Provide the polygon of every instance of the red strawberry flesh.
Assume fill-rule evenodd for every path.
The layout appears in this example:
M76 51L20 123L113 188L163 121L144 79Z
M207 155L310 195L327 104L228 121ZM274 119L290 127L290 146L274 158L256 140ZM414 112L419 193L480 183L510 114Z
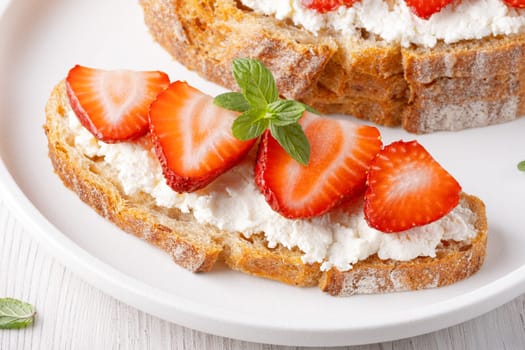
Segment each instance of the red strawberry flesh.
M87 129L98 139L108 143L130 140L144 135L148 130L148 112L149 106L159 93L169 85L169 79L166 74L158 71L145 71L141 72L125 70L103 70L85 67L77 65L69 71L66 81L67 94L72 108L82 125Z
M444 169L433 158L417 141L407 142L399 141L386 146L377 156L372 163L368 175L368 188L365 195L365 218L370 226L380 231L388 233L405 231L413 227L425 225L439 219L449 213L459 202L459 197L461 190L459 183Z
M453 2L453 0L405 0L406 3L417 16L423 19L429 19L432 15L441 11L445 7L449 4Z
M152 104L150 110L150 128L157 155L162 165L164 174L169 185L177 192L192 192L204 187L235 165L247 154L254 144L256 140L240 141L232 135L231 128L237 113L215 106L212 97L205 94L183 82L178 81L171 84Z
M301 2L304 7L314 10L318 12L323 13L333 11L344 5L345 6L350 7L356 2L360 0L302 0Z
M506 4L512 7L519 8L525 8L525 0L503 0Z
M336 9L341 5L339 0L302 0L302 3L304 7L315 10L321 13L325 13Z
M307 218L322 215L345 200L364 192L366 177L366 170L369 164L381 147L379 131L374 127L357 125L347 121L315 116L309 113L305 113L300 122L310 143L311 148L310 161L307 166L303 166L291 158L271 135L268 131L263 135L259 148L255 171L256 183L271 207L282 215L288 218Z

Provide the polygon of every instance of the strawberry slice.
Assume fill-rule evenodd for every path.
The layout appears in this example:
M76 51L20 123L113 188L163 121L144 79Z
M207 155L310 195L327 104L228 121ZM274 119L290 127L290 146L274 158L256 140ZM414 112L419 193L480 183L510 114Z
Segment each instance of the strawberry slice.
M211 97L190 86L186 82L176 81L169 86L150 106L150 131L155 145L156 153L162 165L164 174L168 184L177 192L192 192L204 187L220 175L234 166L247 154L254 144L256 140L240 141L233 136L231 131L232 125L237 113L215 106Z
M454 0L405 0L406 3L417 16L423 19L428 19L434 14L440 11Z
M291 158L267 130L263 135L260 143L255 170L255 177L257 185L271 207L285 217L290 218L308 218L321 215L339 204L344 200L363 193L365 188L366 174L369 165L382 146L378 129L374 127L355 124L349 121L316 116L306 112L300 121L311 146L310 161L307 166L303 166Z
M360 0L302 0L301 2L303 6L309 9L316 10L317 12L324 13L332 11L338 8L343 5L349 7L350 7L356 2Z
M428 224L446 215L458 204L461 188L458 182L434 160L424 147L415 141L409 142L397 141L387 146L380 152L372 163L368 175L368 188L365 195L365 218L370 226L387 233L404 231L413 227Z
M111 143L133 139L143 135L148 132L148 112L149 106L159 93L169 85L169 77L164 73L157 71L139 71L117 70L112 71L95 69L77 65L70 70L66 80L67 93L72 108L82 125L92 133L96 138L105 142Z
M503 2L512 7L519 8L525 8L525 0L503 0Z

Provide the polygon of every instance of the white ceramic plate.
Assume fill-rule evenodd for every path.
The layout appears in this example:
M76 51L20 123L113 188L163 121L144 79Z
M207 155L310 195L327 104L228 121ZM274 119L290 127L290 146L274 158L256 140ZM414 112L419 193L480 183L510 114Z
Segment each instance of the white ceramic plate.
M185 79L209 93L217 93L219 89L182 68L151 40L143 23L141 10L137 2L126 0L17 0L12 2L0 24L0 190L32 234L56 257L83 278L107 293L142 310L182 325L219 335L258 342L295 345L347 345L390 340L425 333L465 321L498 306L525 291L525 236L523 231L525 200L525 174L517 171L516 164L525 157L525 119L503 125L457 133L443 133L416 137L397 129L382 129L385 141L418 138L463 185L466 192L477 194L486 201L490 223L490 238L487 259L481 271L471 278L446 288L417 292L336 298L325 295L315 288L302 289L248 276L219 267L209 274L192 274L174 265L166 254L119 230L98 216L72 193L64 188L53 172L47 156L46 142L42 128L46 100L53 86L64 77L68 69L76 63L107 68L158 69L168 72L172 79Z

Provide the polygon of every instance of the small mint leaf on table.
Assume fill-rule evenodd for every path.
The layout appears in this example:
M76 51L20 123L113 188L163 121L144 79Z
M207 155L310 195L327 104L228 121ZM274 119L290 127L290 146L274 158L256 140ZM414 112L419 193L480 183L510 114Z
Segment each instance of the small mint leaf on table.
M214 99L214 104L220 107L230 110L240 112L245 112L250 109L250 105L243 95L237 92L229 92L216 96Z
M32 324L35 318L36 312L33 306L27 303L20 301L16 299L8 298L0 298L0 329L17 329L24 328Z
M237 83L241 89L242 93L251 106L257 108L261 108L278 99L278 93L275 81L270 71L259 61L250 59L237 59L233 61L233 74Z
M525 160L523 161L521 161L517 166L518 170L525 172Z
M283 126L295 123L297 123L302 116L305 111L305 108L302 104L292 100L278 100L273 102L268 105L268 111L271 116L271 124L278 126Z
M310 157L310 145L306 136L301 126L297 124L291 124L284 126L277 126L273 124L270 125L270 133L289 155L298 162L303 165L307 165Z
M268 118L265 118L266 114L266 110L262 109L252 109L245 112L235 119L232 126L232 132L235 137L240 140L243 141L249 140L258 137L268 128L270 121Z

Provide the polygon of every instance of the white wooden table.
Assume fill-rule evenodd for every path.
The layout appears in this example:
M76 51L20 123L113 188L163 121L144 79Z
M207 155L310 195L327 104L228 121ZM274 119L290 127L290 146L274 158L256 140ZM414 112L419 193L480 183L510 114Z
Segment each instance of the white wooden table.
M219 337L191 330L156 318L120 302L90 286L59 263L38 245L2 201L0 193L0 297L9 296L28 301L36 306L38 317L34 326L23 330L0 330L0 350L37 349L231 349L295 349L286 347L250 343ZM438 332L399 341L348 348L349 349L525 349L525 294L511 302L479 318Z

